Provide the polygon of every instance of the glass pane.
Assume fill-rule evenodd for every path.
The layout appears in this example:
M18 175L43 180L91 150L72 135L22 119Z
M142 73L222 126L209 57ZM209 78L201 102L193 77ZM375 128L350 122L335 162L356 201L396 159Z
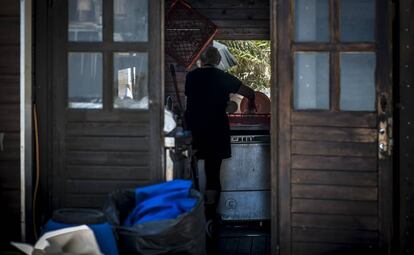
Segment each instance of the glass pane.
M340 66L341 66L340 79L341 88L340 105L341 110L356 111L375 111L375 99L376 95L375 82L375 78L376 58L374 53L341 53Z
M114 53L114 108L143 109L148 109L148 57L147 53Z
M329 97L329 53L299 52L295 54L294 86L294 109L329 109L330 104Z
M69 0L69 20L68 35L69 41L102 41L102 0Z
M340 19L340 35L341 41L346 42L371 42L375 40L375 0L342 0L340 6L341 10Z
M300 42L329 42L329 5L328 0L295 0L295 41Z
M114 0L114 41L134 42L139 41L148 41L148 0Z
M102 108L102 53L77 53L71 52L68 56L68 87L69 107L72 108L98 109Z

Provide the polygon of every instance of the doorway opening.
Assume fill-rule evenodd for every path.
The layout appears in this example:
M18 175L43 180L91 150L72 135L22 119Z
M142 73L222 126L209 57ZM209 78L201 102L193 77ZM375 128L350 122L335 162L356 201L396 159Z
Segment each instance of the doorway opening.
M237 94L231 95L230 102L236 102L237 108L228 107L228 113L230 126L232 157L223 161L221 172L222 190L219 203L218 212L221 218L220 247L224 255L233 252L236 246L238 253L255 254L270 254L270 231L271 211L270 203L271 185L270 168L271 164L270 141L270 117L271 56L270 41L264 40L227 40L218 42L225 45L236 62L234 66L228 68L227 72L237 77L246 85L255 90L256 112L249 112L246 106L247 100Z
M222 190L217 209L218 217L220 221L218 233L220 250L222 254L270 254L271 190L271 176L270 115L271 60L271 45L269 40L217 40L212 43L220 52L222 60L217 67L231 74L256 91L256 112L249 112L247 106L248 100L239 94L232 94L226 110L229 118L232 157L223 161L221 167L221 182ZM167 72L165 86L166 98L181 97L181 101L185 103L184 90L185 77L188 71L178 65L175 65L178 93L175 93ZM198 167L200 190L204 192L205 178L203 164L199 161ZM170 66L174 60L166 57L166 66Z

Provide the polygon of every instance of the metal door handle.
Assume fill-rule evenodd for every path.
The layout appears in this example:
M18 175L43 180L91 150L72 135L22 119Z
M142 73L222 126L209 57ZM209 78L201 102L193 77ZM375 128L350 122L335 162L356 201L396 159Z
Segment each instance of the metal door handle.
M379 122L378 137L378 155L380 159L385 159L386 157L391 155L391 150L390 145L392 141L391 140L392 135L391 134L389 129L389 125L388 120L385 118Z
M381 144L380 142L379 147L380 152L386 152L387 146L386 144L382 143Z

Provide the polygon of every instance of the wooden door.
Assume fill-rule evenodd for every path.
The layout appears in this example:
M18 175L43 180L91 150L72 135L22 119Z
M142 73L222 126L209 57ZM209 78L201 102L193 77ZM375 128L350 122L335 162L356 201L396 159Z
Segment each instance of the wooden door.
M278 183L277 192L273 192L273 200L278 201L278 207L273 209L278 213L278 246L281 255L292 254L389 254L390 246L392 215L391 120L390 44L389 1L371 0L278 0L273 4L274 26L273 37L276 62L274 92L277 97L277 116L274 120L277 131L277 164L272 171L279 171L273 177Z
M151 183L162 180L163 159L163 139L161 126L163 113L162 101L163 67L163 1L137 0L61 0L51 1L53 35L52 72L53 80L52 85L53 97L52 123L53 140L52 179L51 184L53 209L61 207L101 207L108 193L118 188L133 188L137 186Z

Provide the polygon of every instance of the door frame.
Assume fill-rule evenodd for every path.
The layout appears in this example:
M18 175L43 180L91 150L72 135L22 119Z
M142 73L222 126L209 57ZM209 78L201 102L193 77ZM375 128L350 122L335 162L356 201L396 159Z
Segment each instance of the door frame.
M392 47L393 43L392 23L395 10L394 5L392 0L383 0L377 1L377 8L376 12L377 18L377 28L384 28L382 33L377 32L377 45L379 54L377 54L377 65L380 67L376 69L377 87L378 91L385 93L387 100L387 106L385 112L380 111L381 102L377 102L378 106L377 109L379 118L384 118L388 125L387 133L389 137L388 145L392 147L393 131L393 101L393 81L392 77L393 69L392 63L393 55ZM390 149L391 155L383 159L379 159L378 164L379 185L378 189L379 203L379 226L380 236L379 234L380 247L384 252L384 254L391 254L393 250L392 244L393 236L394 211L393 198L394 187L393 160L393 152L391 147ZM383 19L378 19L378 17L388 17ZM376 99L380 98L379 94Z
M38 226L46 220L51 217L52 212L60 202L63 184L60 176L64 170L65 158L64 152L65 138L65 107L60 105L58 108L60 98L66 98L66 87L57 89L54 84L66 84L66 75L55 75L66 73L66 64L61 62L65 59L66 49L66 36L58 36L68 32L60 30L67 25L67 12L65 5L59 0L51 0L47 1L34 1L33 6L34 14L34 49L33 53L34 59L34 102L36 102L39 115L40 172L40 190L38 196L39 201L42 206L38 206L36 217ZM148 0L149 27L158 29L148 29L148 44L147 51L149 56L148 63L148 74L149 80L148 84L149 106L146 115L150 116L149 121L150 128L149 133L149 162L151 171L151 178L155 183L164 179L164 139L163 134L164 112L164 49L164 1L154 1ZM107 7L113 2L104 0L103 4ZM107 88L111 90L112 86L103 87L103 94ZM107 25L106 29L113 29L113 25ZM114 111L113 114L120 114L121 111ZM66 13L59 17L58 13ZM108 76L104 74L103 80ZM152 87L151 84L158 84Z
M292 4L293 0L270 0L270 28L271 50L271 69L272 73L271 84L271 192L271 254L291 255L291 184L290 161L291 137L290 126L292 89L289 85L293 76L291 69L284 70L284 66L293 64L290 57L291 45L290 37L283 37L293 30ZM385 28L380 33L376 30L377 52L382 52L377 55L377 68L376 72L377 100L379 96L378 90L385 92L388 100L386 111L380 114L378 105L376 114L381 115L389 123L388 132L390 144L392 143L393 92L392 75L392 32L393 4L391 0L376 0L376 28ZM385 159L378 159L378 194L379 246L384 254L392 254L393 224L393 154ZM378 17L388 17L383 19Z
M271 220L271 254L279 254L279 235L280 234L279 224L279 149L278 151L279 137L278 127L279 121L279 106L278 108L279 100L278 72L277 51L278 17L278 13L277 9L278 5L278 0L269 0L270 6L270 24L271 58L271 128L270 132L271 144L271 197L270 205L271 210L270 214Z

